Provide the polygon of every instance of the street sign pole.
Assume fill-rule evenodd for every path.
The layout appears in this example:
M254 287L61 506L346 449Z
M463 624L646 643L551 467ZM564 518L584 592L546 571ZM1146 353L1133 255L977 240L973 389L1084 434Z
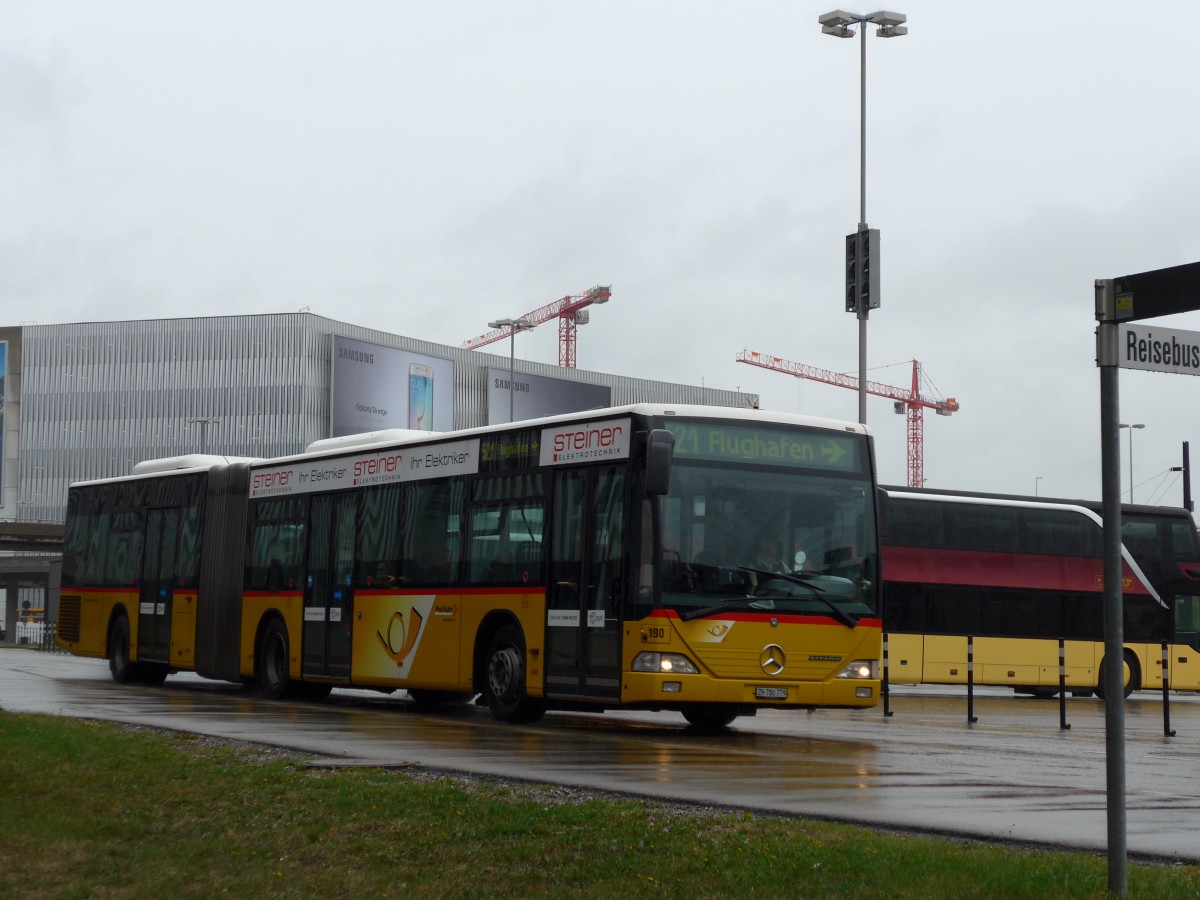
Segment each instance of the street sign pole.
M1101 681L1105 694L1109 893L1123 898L1127 890L1127 841L1124 720L1124 666L1119 415L1119 368L1136 368L1195 375L1200 374L1200 334L1184 332L1143 331L1132 328L1131 322L1200 309L1200 262L1095 281L1095 311L1097 322L1097 364L1100 369L1103 538L1104 659Z
M1123 608L1121 542L1121 490L1120 481L1118 327L1115 321L1102 320L1097 329L1097 361L1100 371L1102 506L1103 528L1103 598L1104 664L1100 675L1105 696L1106 729L1107 830L1109 891L1113 896L1124 897L1127 889L1127 835L1124 721ZM1113 280L1096 281L1097 311L1112 311L1115 298Z
M1104 665L1100 674L1105 695L1106 729L1107 830L1109 891L1113 896L1124 897L1127 889L1127 840L1124 720L1123 609L1121 544L1121 492L1120 479L1118 327L1114 320L1104 321L1103 313L1114 309L1115 296L1113 280L1096 281L1097 309L1103 318L1097 328L1097 362L1100 369L1102 498L1103 534L1103 595Z

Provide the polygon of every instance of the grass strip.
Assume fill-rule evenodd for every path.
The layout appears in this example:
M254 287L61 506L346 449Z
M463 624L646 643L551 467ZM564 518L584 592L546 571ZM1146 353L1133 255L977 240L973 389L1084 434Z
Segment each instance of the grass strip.
M601 799L579 792L377 769L314 769L303 757L191 735L132 729L118 724L0 712L0 897L472 897L739 897L750 896L888 898L1095 898L1106 893L1107 867L1104 856L928 838L773 816L700 810L649 801ZM1200 897L1200 866L1132 863L1129 870L1130 896L1160 899Z

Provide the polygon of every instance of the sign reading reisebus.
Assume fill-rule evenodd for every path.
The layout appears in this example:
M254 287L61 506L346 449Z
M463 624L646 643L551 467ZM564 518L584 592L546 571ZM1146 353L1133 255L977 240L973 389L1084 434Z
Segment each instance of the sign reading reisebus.
M1200 375L1200 332L1183 331L1137 325L1121 324L1118 328L1117 365L1122 368L1155 371L1180 374Z
M378 484L396 483L475 473L479 470L479 439L419 446L403 446L347 457L314 459L252 469L249 497L254 498L295 495L314 492L339 490Z
M540 465L561 465L627 459L630 454L631 419L625 418L598 422L576 423L543 429L541 434L539 458Z

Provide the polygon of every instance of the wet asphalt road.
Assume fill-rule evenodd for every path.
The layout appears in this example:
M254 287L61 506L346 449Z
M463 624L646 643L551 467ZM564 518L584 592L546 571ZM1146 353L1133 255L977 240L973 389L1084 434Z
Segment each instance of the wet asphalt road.
M738 720L725 735L703 736L689 731L679 714L627 712L599 714L551 713L533 727L495 724L485 709L467 706L436 713L419 712L401 693L389 696L362 691L337 691L324 703L274 702L253 698L234 686L185 675L170 676L162 689L113 684L104 662L22 649L0 649L0 708L128 722L294 748L318 758L385 765L405 764L888 827L1105 851L1107 838L1104 712L1100 700L1075 698L1067 702L1068 731L1059 729L1059 702L1016 697L998 689L975 691L975 724L967 724L966 689L895 689L892 696L893 717L885 719L881 710L803 713L771 711ZM1176 737L1164 737L1161 696L1141 691L1126 706L1127 841L1130 853L1200 862L1200 695L1173 694L1169 710Z

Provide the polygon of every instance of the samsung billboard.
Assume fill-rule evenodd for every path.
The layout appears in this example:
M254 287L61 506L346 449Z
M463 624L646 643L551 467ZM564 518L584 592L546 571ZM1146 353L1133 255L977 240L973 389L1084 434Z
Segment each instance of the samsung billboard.
M611 390L610 386L590 384L516 372L510 384L509 369L488 368L488 424L499 424L585 410L604 408L610 406Z
M397 428L431 432L452 430L454 421L454 363L450 360L418 354L334 335L332 363L331 436L335 437L391 428Z

